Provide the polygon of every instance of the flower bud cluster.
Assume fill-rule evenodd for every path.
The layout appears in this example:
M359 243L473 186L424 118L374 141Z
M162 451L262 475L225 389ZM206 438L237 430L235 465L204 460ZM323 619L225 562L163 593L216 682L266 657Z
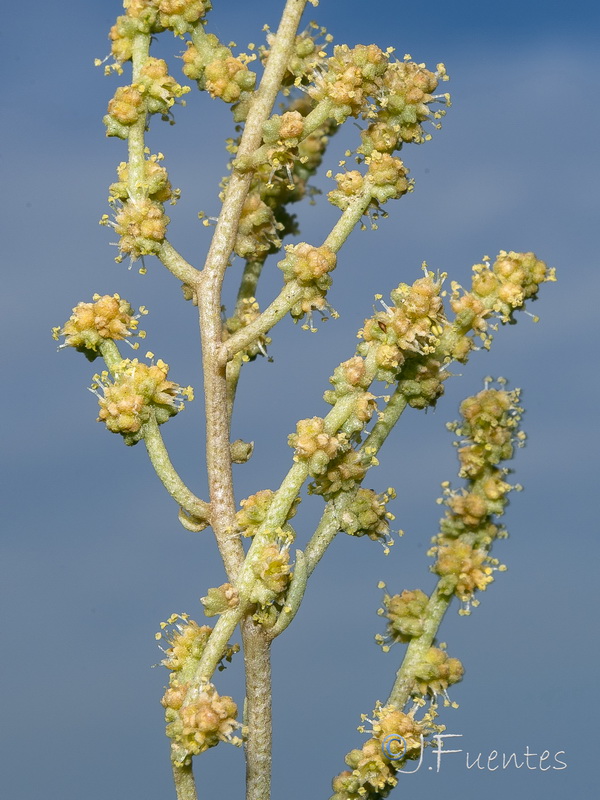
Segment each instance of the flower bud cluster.
M420 143L430 138L430 134L424 134L422 124L425 120L440 119L446 111L440 110L432 113L429 106L442 101L447 105L451 104L448 94L437 97L432 94L438 86L439 80L447 80L444 64L439 64L435 73L426 69L424 64L418 64L407 59L403 61L390 62L383 76L380 102L381 108L377 110L376 118L361 135L362 144L358 152L370 157L374 151L390 154L401 148L403 143L413 142Z
M135 197L125 201L115 215L115 220L112 224L106 214L101 220L101 224L111 225L120 237L118 245L120 252L116 259L119 263L125 254L130 256L133 261L147 255L158 254L164 242L170 218L165 214L162 203L153 200L148 197Z
M288 147L297 147L304 131L304 118L299 110L292 110L284 112L282 115L272 115L263 126L263 142L266 144L273 144L277 142L285 143Z
M177 708L167 705L165 715L167 722L166 735L173 740L172 761L180 765L188 762L190 757L201 753L223 741L240 745L241 741L232 735L239 725L236 720L237 706L231 697L219 695L211 683L205 682L194 693L194 697L185 705ZM163 697L163 706L167 703Z
M360 537L365 535L374 540L382 541L386 548L394 542L390 536L389 522L394 519L394 515L387 510L387 503L396 497L395 489L388 488L387 492L378 494L373 490L360 487L357 491L355 498L349 507L340 514L339 523L342 530L350 535Z
M260 315L260 311L258 303L254 297L243 298L237 305L235 314L226 320L224 328L225 333L224 338L225 340L238 331L251 323ZM249 345L242 351L244 360L254 360L259 354L266 355L266 346L272 341L268 336L261 334Z
M196 80L200 89L205 90L214 98L219 98L228 103L238 103L243 102L254 87L256 76L247 66L249 57L234 57L230 48L222 45L214 34L209 34L194 38L194 42L187 42L188 49L183 54L184 67L183 72L188 78ZM243 115L235 120L242 121Z
M432 724L433 713L429 713L420 721L413 718L414 710L406 714L392 706L384 706L378 705L374 712L375 720L371 721L373 734L360 749L353 749L346 757L345 762L351 769L341 773L333 779L333 794L330 800L359 800L359 798L374 798L385 797L397 783L396 773L406 762L420 757L425 737L441 728ZM403 757L394 758L394 746L400 746L400 742L404 743L405 751Z
M328 193L328 198L331 203L344 211L355 198L368 190L371 200L371 206L375 208L391 199L397 199L410 190L411 186L407 178L408 170L401 160L386 153L382 153L374 150L366 160L368 167L368 172L363 176L357 169L337 174L335 178L338 188Z
M312 196L317 191L308 185L308 181L320 165L330 134L334 131L335 125L329 120L308 135L304 137L304 119L314 107L310 98L301 98L291 102L281 115L276 115L265 124L265 135L269 142L264 160L258 165L252 165L254 170L246 207L246 227L242 236L238 235L234 248L235 252L250 260L263 261L267 253L280 249L282 236L298 232L295 217L289 214L284 206L297 202L307 195ZM235 155L239 143L239 139L229 141L229 150ZM255 209L260 209L260 214L249 215ZM256 224L257 230L253 231L252 224Z
M275 539L268 538L260 547L257 556L253 559L251 567L256 580L253 584L249 594L249 600L263 608L270 608L278 599L289 585L291 568L289 554L290 537L284 534L283 530L275 531Z
M385 641L408 642L414 637L420 636L423 632L424 615L429 598L422 590L403 590L401 594L391 596L386 593L383 598L383 608L379 610L380 614L386 616L388 620L386 632L386 637L375 637L380 644Z
M162 59L148 57L141 68L138 78L133 85L118 87L108 106L108 112L103 121L107 128L107 136L116 136L123 139L128 138L130 127L149 114L159 113L168 120L170 111L176 100L190 91L190 87L182 86L169 74L166 62Z
M271 490L266 489L258 492L241 501L240 505L241 509L236 514L236 528L238 532L247 537L251 537L255 535L266 520L267 514L272 504L276 494ZM286 523L295 515L300 499L298 496L293 502L286 517ZM293 538L294 532L291 526L285 524L282 531L285 536Z
M169 686L160 702L165 709L166 729L167 736L173 740L172 757L177 764L189 763L190 757L217 745L220 741L239 742L231 735L238 726L236 721L237 707L231 697L220 697L212 684L206 682L198 686L192 686L192 680L212 630L209 626L200 626L186 615L173 614L166 622L161 623L161 632L156 635L157 640L165 639L170 646L165 651L166 658L161 663L170 670ZM223 660L231 661L233 654L239 650L239 645L226 647ZM169 630L164 630L169 626L173 627Z
M253 261L263 261L270 250L279 248L282 244L278 234L283 228L283 224L277 222L272 209L261 198L259 192L250 192L246 198L240 218L234 245L234 252L241 257Z
M238 606L239 602L239 597L236 589L231 583L225 583L220 586L215 588L209 588L206 596L201 598L201 603L203 604L206 616L211 617Z
M186 614L173 614L167 621L160 623L161 632L155 635L158 642L163 638L169 645L165 652L166 657L162 662L163 666L175 673L187 673L199 662L213 628L206 625L200 626Z
M347 438L344 433L328 434L325 430L325 422L323 418L315 417L308 419L300 420L297 424L297 432L288 436L288 443L295 450L294 461L307 463L309 474L314 477L324 474L332 460L340 453L347 449Z
M352 49L345 45L339 45L334 48L334 55L325 62L324 69L315 74L314 83L308 90L309 95L318 102L328 99L332 107L331 114L337 123L341 124L350 116L356 117L365 112L370 99L378 95L381 89L384 75L388 66L388 54L375 45L358 45Z
M176 35L181 36L185 33L190 31L193 26L198 24L212 8L211 0L155 0L158 7L158 21L161 27L172 30Z
M325 47L333 41L333 37L327 33L326 28L320 26L314 22L310 22L306 30L296 35L292 53L288 61L287 67L282 79L282 87L287 88L292 86L304 86L312 80L316 72L324 62L326 56ZM266 36L268 48L262 45L259 49L259 55L263 65L267 63L271 48L275 40L275 35L269 31ZM323 44L319 44L319 39L323 37Z
M456 314L455 327L465 332L472 331L482 339L484 346L489 347L491 336L487 331L488 326L486 320L491 315L497 315L503 323L511 322L515 310L523 307L527 299L535 300L541 283L555 281L555 270L549 268L531 252L523 253L501 251L492 265L486 256L482 263L473 266L472 292L466 292L456 283L452 283L451 307ZM456 344L453 357L460 361L464 361L473 345L471 338L465 337Z
M459 659L449 657L444 649L436 647L430 647L425 654L423 659L416 666L414 671L415 679L415 692L423 696L429 694L434 697L439 694L443 694L448 704L447 691L448 687L462 680L464 673L464 668Z
M390 199L397 199L407 192L410 187L407 178L408 171L401 160L386 153L381 153L376 150L365 160L369 167L365 179L369 187L372 200L381 205Z
M143 166L144 176L142 182L134 188L139 191L146 197L156 203L175 202L179 195L179 190L173 190L165 167L160 164L163 159L162 154L155 154L144 160ZM129 199L132 189L130 179L130 170L128 162L121 162L117 169L118 181L109 186L109 202L113 203L119 201L124 203Z
M73 347L92 361L100 354L100 345L107 340L115 341L124 340L133 335L145 338L145 331L138 331L139 315L146 314L147 310L142 306L138 315L134 315L133 310L129 303L117 294L101 296L95 293L92 304L80 302L73 310L73 314L64 325L53 329L53 338L57 341L61 335L66 339L60 347ZM135 350L140 346L137 342L131 345Z
M442 501L447 508L431 553L437 557L432 570L441 576L440 591L445 594L456 594L467 606L467 613L475 592L484 590L493 580L493 574L499 563L488 555L492 542L504 532L494 522L494 517L503 514L507 501L506 495L513 487L504 480L508 470L498 467L499 463L512 457L514 443L522 444L525 436L518 430L522 412L518 404L519 392L487 388L462 402L460 410L464 421L451 424L449 428L463 438L458 447L461 477L467 478L467 487L459 492L451 490L448 483L444 483L444 497Z
M333 375L329 380L334 385L334 390L327 390L324 394L324 400L331 405L335 405L341 399L354 395L354 405L350 414L342 427L343 431L351 439L358 440L361 432L376 410L376 397L366 390L372 381L372 375L367 368L365 360L359 356L355 356L337 366Z
M240 502L241 508L236 515L236 532L247 537L259 535L259 539L253 544L252 557L249 563L253 579L247 599L258 606L254 618L269 628L274 623L282 606L281 597L289 585L291 568L289 553L289 547L296 534L288 522L295 514L300 498L295 498L289 509L283 526L271 528L267 526L267 518L272 505L276 500L276 493L270 490L262 490Z
M413 408L421 409L434 406L437 400L444 392L443 382L448 375L442 371L442 362L434 356L424 356L419 359L415 358L406 361L398 381L398 387L406 399L409 406Z
M155 34L170 28L176 35L181 36L197 25L211 8L210 0L124 0L126 14L118 17L115 23L110 30L109 37L112 41L111 54L118 64L132 59L133 43L134 37L138 34Z
M327 306L325 295L332 282L329 273L335 268L337 260L335 253L328 246L315 247L305 243L286 246L286 257L278 263L278 267L283 271L286 284L294 280L302 290L302 296L292 307L290 313L295 320L301 319L305 315L310 315L313 309L320 311Z
M442 281L428 271L424 277L414 282L412 286L402 284L390 294L395 306L389 307L384 304L384 311L376 312L372 318L366 320L359 334L363 341L358 348L359 354L365 356L374 351L377 368L376 379L391 383L396 380L405 362L416 357L420 359L419 365L423 365L423 357L435 352L446 323L441 294ZM424 374L415 369L410 378L416 381L433 381L433 385L428 384L427 395L441 394L441 382L443 378L431 363Z
M366 473L368 466L363 455L352 448L339 454L331 460L322 474L316 476L313 482L309 487L309 493L322 495L325 500L330 500L339 493L349 491L362 481Z
M147 365L136 360L125 359L115 369L114 381L110 380L107 372L94 378L95 382L92 388L98 395L100 408L98 420L104 422L110 431L122 435L127 445L136 444L143 436L143 426L153 414L158 424L163 423L183 408L183 396L189 400L193 399L193 392L190 386L184 389L166 378L170 367L160 360L155 364ZM102 395L97 392L100 387L103 391Z

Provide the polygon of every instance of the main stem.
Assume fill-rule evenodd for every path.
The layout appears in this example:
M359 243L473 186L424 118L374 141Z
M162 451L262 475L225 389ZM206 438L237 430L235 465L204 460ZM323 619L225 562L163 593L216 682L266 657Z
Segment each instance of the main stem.
M246 718L247 734L245 743L246 763L246 800L268 800L270 796L272 749L271 681L270 640L266 638L264 629L247 616L242 622L246 684Z
M233 251L239 221L252 178L252 173L234 170L230 176L222 208L204 267L194 287L198 303L202 341L206 418L207 465L213 528L230 582L235 582L244 560L244 550L239 537L233 534L235 509L230 450L230 416L228 409L226 365L219 356L222 347L221 292L224 275ZM247 617L242 625L246 672L247 734L246 738L247 800L268 800L270 795L271 743L271 689L268 642L264 631ZM252 100L237 156L253 153L262 143L263 126L272 110L293 45L306 0L287 0L275 41L270 53L261 84Z

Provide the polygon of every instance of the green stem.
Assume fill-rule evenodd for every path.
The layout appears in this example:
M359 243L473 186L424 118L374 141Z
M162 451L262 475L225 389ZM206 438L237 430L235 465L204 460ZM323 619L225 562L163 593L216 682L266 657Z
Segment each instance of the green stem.
M143 187L145 179L145 134L147 115L145 113L129 128L128 143L128 191L131 199L142 198L144 192ZM150 40L150 34L138 33L133 37L132 52L132 82L134 86L139 79L141 70L149 56Z
M207 461L210 491L215 523L213 527L229 578L234 581L244 560L244 551L239 539L228 534L234 524L235 504L233 493L229 442L228 393L226 372L222 361L215 357L222 347L221 304L221 288L225 270L232 252L243 206L252 178L252 173L242 174L234 170L228 183L222 208L214 233L205 265L196 287L199 308L205 381L205 392L207 432ZM261 83L251 102L239 149L241 155L254 152L261 143L263 125L271 110L280 87L306 0L288 0Z
M222 613L216 623L209 637L192 680L192 685L197 685L204 681L209 681L221 660L236 627L249 608L249 604L241 599L239 605L235 608Z
M105 339L100 345L99 349L107 368L113 377L116 375L117 368L123 360L123 358L114 340L110 339Z
M185 484L176 471L171 462L156 420L152 417L144 426L144 441L153 468L169 494L195 521L204 521L208 526L210 517L210 508L209 504L199 499Z
M246 261L236 301L235 313L238 314L242 308L244 300L249 300L256 297L256 289L264 264L264 260L258 260L254 261ZM235 356L227 362L226 372L228 391L228 411L230 420L233 412L233 407L242 366L243 364L242 354L239 350Z
M253 177L251 172L243 174L234 169L227 186L223 203L204 267L194 286L198 300L203 357L207 440L207 461L213 528L229 579L235 583L244 562L244 550L239 537L234 535L235 507L231 466L227 376L224 361L218 357L224 343L221 320L221 289L224 276L234 245L242 209ZM253 622L244 622L244 644L248 690L248 726L246 744L246 758L248 779L246 800L268 800L270 793L270 755L265 753L265 745L270 752L270 735L263 745L261 741L270 729L270 680L264 689L269 699L259 694L264 678L259 672L268 666L268 643L263 630L255 631ZM263 126L271 111L280 87L306 0L287 0L261 83L251 100L238 153L241 157L253 153L261 144ZM244 612L243 595L240 591L240 617ZM222 614L215 631L226 615Z
M290 281L283 288L280 293L256 320L238 331L226 341L222 347L221 358L229 361L238 352L249 345L261 335L265 334L278 322L284 317L302 296L304 288L295 281ZM368 186L353 199L323 243L334 252L338 252L371 202L372 195Z
M272 734L270 641L265 630L250 617L246 617L242 624L246 681L246 724L247 728L245 744L246 758L246 800L266 800L270 797Z
M299 143L303 142L330 118L333 103L330 98L325 98L317 104L313 110L304 118L304 123L301 136ZM241 155L239 151L234 162L234 167L242 171L253 170L268 160L270 154L273 150L273 144L263 144L252 153L248 155Z
M160 250L157 255L162 264L177 278L187 285L192 286L198 281L200 271L187 262L171 244L165 239L162 244Z
M399 710L403 708L409 699L415 683L415 670L423 661L437 634L439 627L454 595L440 594L439 582L431 595L423 615L424 630L420 636L413 638L409 644L401 665L397 673L395 682L386 703L396 706Z
M296 550L295 566L285 600L285 604L274 626L267 631L268 638L272 640L282 633L289 625L294 618L299 608L303 598L308 578L307 563L304 553L300 550Z
M295 303L302 297L303 289L294 281L290 281L283 288L279 294L263 312L256 319L233 334L223 345L221 351L221 359L228 362L239 352L254 342L260 336L265 334L288 313Z
M244 268L236 302L236 310L238 310L244 300L256 297L256 288L264 266L264 260L256 260L254 261L247 261Z
M197 800L197 795L193 772L192 764L181 766L172 763L174 781L178 800Z

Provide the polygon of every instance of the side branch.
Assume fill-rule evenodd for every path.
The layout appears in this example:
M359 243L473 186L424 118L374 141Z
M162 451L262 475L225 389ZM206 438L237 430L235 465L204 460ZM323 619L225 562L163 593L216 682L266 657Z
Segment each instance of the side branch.
M290 311L302 296L304 289L298 282L293 280L287 283L276 298L271 303L254 321L238 331L222 345L220 356L223 363L232 359L236 353L248 346L259 336L265 334ZM368 186L365 190L355 197L343 213L323 244L335 253L339 251L359 220L364 214L372 199L372 190Z
M157 255L162 264L177 278L187 285L192 286L198 282L200 275L200 271L187 262L171 244L165 239Z
M210 505L194 495L181 479L171 462L156 420L152 417L144 426L144 440L149 457L154 469L170 496L178 503L181 508L197 522L203 523L207 526L210 520Z

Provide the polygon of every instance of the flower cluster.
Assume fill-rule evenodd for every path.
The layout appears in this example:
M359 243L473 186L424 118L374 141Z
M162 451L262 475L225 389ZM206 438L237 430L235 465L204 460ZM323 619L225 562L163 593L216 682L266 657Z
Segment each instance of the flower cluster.
M230 48L222 45L214 34L206 34L198 29L193 37L193 41L187 43L187 49L183 55L184 66L183 71L188 78L196 80L200 89L205 90L214 98L221 98L224 102L240 104L236 116L237 121L242 121L245 114L245 100L254 87L256 76L247 66L250 57L234 57Z
M334 39L326 30L314 22L310 22L306 30L296 35L292 53L288 61L286 70L282 79L282 86L286 89L292 86L304 86L312 80L316 72L322 65L326 56L325 47ZM258 49L262 63L266 65L271 47L275 40L275 35L269 31L266 37L268 47L262 46ZM323 43L318 42L322 37Z
M467 487L461 491L451 490L449 484L445 482L443 502L447 509L431 552L437 558L432 570L440 576L439 591L445 594L454 594L466 604L466 611L478 602L472 598L477 590L482 591L493 581L493 573L499 563L488 555L493 541L504 532L494 521L494 517L501 515L508 501L506 495L513 487L504 480L508 470L497 465L512 457L514 444L522 444L525 436L518 430L522 412L518 404L519 392L486 387L482 392L462 402L460 409L463 420L449 425L450 429L463 438L459 443L458 452L461 465L460 476L467 478Z
M163 245L170 220L164 211L164 202L175 204L180 194L179 190L173 190L166 169L160 163L164 156L160 153L144 159L141 165L141 175L136 175L128 162L121 162L117 170L119 180L109 186L109 202L115 211L114 222L106 214L101 217L100 224L112 227L119 235L119 254L116 259L118 263L123 260L124 255L129 255L133 261L145 256L159 253ZM139 272L145 273L145 265Z
M98 395L100 408L98 420L104 422L110 431L122 435L127 445L135 445L143 436L143 425L153 416L160 425L183 408L183 398L194 399L191 387L183 388L167 379L169 367L161 359L155 364L147 365L136 360L125 359L114 369L114 380L111 381L107 372L95 376L92 390ZM103 390L102 395L98 392L99 387Z
M211 7L211 0L124 0L126 14L118 17L108 34L111 41L111 54L118 64L131 60L135 36L139 34L154 34L170 28L176 35L182 35L192 29L194 25L198 25Z
M331 499L339 493L349 491L362 481L366 473L368 467L365 456L352 448L339 454L328 463L324 472L316 476L308 490L313 494L318 494L323 496L325 500Z
M257 538L253 545L249 566L252 580L248 595L250 602L256 605L254 618L267 627L272 627L283 604L282 596L287 588L291 577L289 547L295 538L295 532L288 522L295 514L300 498L295 498L288 511L283 525L271 527L267 524L269 512L276 501L276 493L270 490L262 490L241 501L241 507L236 516L236 532L244 536Z
M451 306L456 315L455 328L464 333L472 331L481 338L485 347L489 347L492 338L488 331L487 317L497 315L503 323L512 322L514 310L523 308L526 300L535 300L541 283L555 280L555 270L549 268L531 252L523 253L501 251L492 265L488 257L484 258L482 263L474 265L471 291L467 292L456 282L452 282ZM473 345L471 337L463 336L455 345L452 355L457 360L464 361Z
M126 202L133 193L134 196L140 192L146 197L157 203L173 202L179 197L179 191L172 188L166 168L159 163L163 160L162 154L152 155L142 163L144 173L142 181L133 187L130 178L130 170L128 162L121 162L117 169L118 181L109 186L109 202L113 203L117 201Z
M258 492L241 501L240 505L241 509L236 513L236 527L238 532L247 537L251 537L255 535L266 520L267 514L275 498L275 493L271 490L266 489ZM290 507L286 517L286 522L282 529L284 535L294 537L294 532L291 526L287 525L287 521L295 515L300 499L298 496L293 502Z
M393 706L384 706L378 705L374 712L374 720L363 719L372 723L372 735L361 748L350 751L345 760L350 769L339 774L332 780L334 793L330 800L357 800L368 797L385 797L397 783L396 772L404 767L407 761L419 758L427 736L441 728L433 724L433 712L428 712L420 721L414 718L416 707L407 715ZM403 742L403 751L396 754L395 749Z
M275 531L275 539L271 536L261 545L251 565L255 580L249 594L249 601L257 604L263 609L268 609L277 601L289 584L291 567L289 561L289 546L291 539L281 531ZM259 615L258 619L264 623L268 620Z
M358 170L354 170L338 173L335 177L337 189L328 193L328 198L331 203L344 211L349 206L353 199L367 191L371 200L369 207L377 209L380 204L384 204L387 200L399 198L410 190L411 186L407 178L408 170L401 160L386 153L373 151L366 160L368 169L364 177Z
M108 106L108 111L104 118L108 136L116 136L123 139L128 139L130 128L148 114L158 113L168 120L170 111L176 100L190 91L190 87L182 86L169 74L166 62L162 59L147 57L141 69L137 81L129 86L118 87Z
M175 692L163 698L163 704L166 708L165 717L167 721L166 734L172 741L172 760L174 764L181 765L189 762L190 757L201 753L223 741L240 745L242 740L232 735L239 726L236 720L237 706L231 697L219 695L212 683L206 682L197 688L185 692L186 705L177 706L180 698L174 699Z
M357 489L356 495L349 507L340 514L339 523L342 530L350 535L359 537L367 535L370 539L384 542L386 547L392 544L389 528L389 522L394 519L394 515L387 510L387 503L396 497L394 489L388 488L387 492L377 494L374 490L362 488Z
M205 614L208 618L222 613L227 610L237 607L239 603L239 597L236 589L231 583L225 583L220 586L215 588L209 588L206 596L201 598L201 602L204 606Z
M161 663L171 671L169 686L160 702L165 709L166 729L167 736L172 739L172 758L175 764L189 763L190 757L206 750L224 740L236 744L240 742L231 735L238 726L236 721L237 707L231 697L220 697L213 685L207 682L197 685L193 684L194 675L212 630L209 626L200 626L186 615L173 614L166 622L161 623L161 632L155 635L157 640L165 639L169 646L165 651L166 658ZM231 661L233 654L239 650L239 646L227 646L223 655L224 660Z
M358 152L369 156L375 151L382 153L391 153L401 148L403 143L412 142L420 143L431 137L423 132L422 123L427 120L440 119L445 113L443 109L432 113L429 106L437 102L443 102L449 106L449 95L433 96L440 80L447 80L444 64L439 64L435 73L426 69L424 64L418 64L407 58L403 61L390 62L382 78L381 105L376 114L376 118L361 135L362 144Z
M234 163L237 169L253 168L253 176L244 212L246 216L243 237L238 234L234 248L235 252L248 260L263 261L268 253L280 249L282 236L298 232L294 216L287 211L286 206L299 201L307 195L311 197L318 191L308 185L308 180L316 171L320 164L330 136L335 130L335 124L329 119L306 135L304 120L314 107L310 98L301 98L290 102L280 115L275 115L265 123L263 153L257 164L254 159L250 165L245 158L236 159ZM239 139L229 141L229 150L236 155ZM251 228L256 224L256 232Z
M110 340L115 341L126 340L134 334L144 339L145 331L138 331L139 316L148 313L142 306L136 316L129 303L117 294L101 296L95 293L92 304L81 302L75 307L69 320L61 327L53 328L53 337L56 341L62 336L66 337L61 347L73 347L84 354L92 362L100 353L100 347L103 342ZM133 349L139 348L139 342L132 344Z
M224 328L224 339L226 339L258 318L260 311L258 303L254 297L244 298L237 303L235 314L226 320ZM244 360L253 360L260 354L264 356L267 354L266 347L272 340L264 334L259 336L241 352Z
M428 694L435 698L439 694L443 695L446 703L449 703L447 692L448 687L462 680L464 669L459 659L449 657L444 649L436 647L429 647L423 658L416 666L414 671L415 679L415 694L419 693L424 696Z
M310 315L315 309L320 311L327 306L325 295L332 282L329 273L335 268L337 260L335 253L328 246L315 247L305 243L286 246L286 257L278 263L278 267L283 271L286 283L294 280L302 290L302 296L291 309L291 315L296 320L300 319L305 315Z
M315 417L301 420L297 424L297 432L288 436L288 443L295 450L294 461L307 463L310 476L317 476L325 473L329 464L336 455L347 447L346 435L339 433L335 435L326 433L324 418Z
M281 244L278 233L283 230L283 224L277 221L271 207L264 202L258 192L252 192L246 197L240 218L234 245L234 252L241 257L248 260L263 261L271 249L278 249Z
M169 647L164 651L166 656L162 663L165 667L175 673L187 673L199 662L213 628L206 625L200 626L186 614L172 614L167 621L160 623L161 632L157 633L155 637L157 641L165 640Z
M118 244L120 253L116 260L121 261L126 253L133 261L148 255L157 254L161 249L165 239L167 229L170 219L164 212L162 204L147 197L135 197L124 202L116 214L114 223L110 222L107 214L101 220L101 224L110 225L118 233L120 238Z
M391 596L386 593L383 598L383 606L378 613L387 617L388 621L387 626L387 637L376 636L377 643L384 644L385 651L390 648L383 643L387 641L407 642L423 633L424 612L429 601L428 597L422 590L403 590L401 594Z
M331 105L331 114L337 123L341 124L350 116L356 117L365 112L370 99L378 95L381 89L384 75L388 67L388 55L374 44L366 46L362 44L350 49L347 45L339 45L334 48L333 56L327 60L322 71L315 73L314 84L308 88L309 95L318 102L327 99Z
M384 310L377 312L370 319L366 320L359 334L363 341L358 348L358 352L365 357L369 354L373 354L377 365L376 379L391 383L395 381L404 364L412 358L426 356L435 352L446 324L446 320L441 296L442 279L435 277L433 273L427 271L424 277L417 280L410 286L402 284L390 294L395 305L390 307L384 304ZM427 375L426 379L433 379L438 387L437 394L441 394L441 383L443 379L438 370L436 374ZM406 373L402 370L403 378Z

